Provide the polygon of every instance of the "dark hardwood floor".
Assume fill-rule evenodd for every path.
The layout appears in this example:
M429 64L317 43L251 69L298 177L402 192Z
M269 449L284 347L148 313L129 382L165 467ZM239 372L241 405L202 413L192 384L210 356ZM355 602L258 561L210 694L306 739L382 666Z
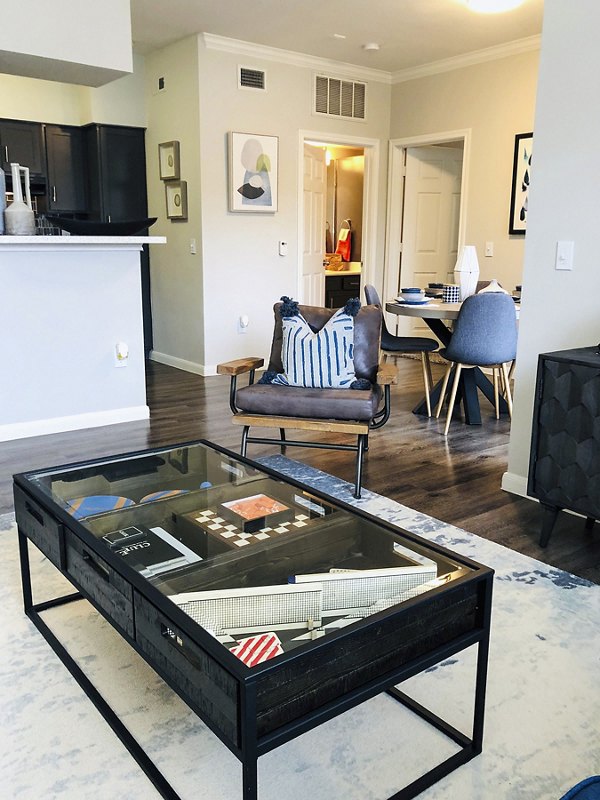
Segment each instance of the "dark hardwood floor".
M364 471L364 486L404 504L557 567L600 584L600 522L591 533L585 531L582 519L566 513L560 515L547 549L538 547L541 512L538 503L503 492L499 486L507 464L509 425L508 419L494 420L492 407L482 400L483 425L479 427L453 422L447 440L441 434L443 422L414 416L410 411L422 394L420 363L407 359L398 359L399 381L393 392L392 418L382 430L373 433ZM0 443L0 514L12 511L12 475L18 472L201 438L209 439L237 451L242 430L232 424L228 401L229 379L220 376L204 378L149 361L147 370L148 400L151 411L151 420ZM354 455L344 452L290 448L288 455L353 482ZM248 456L277 452L273 447L250 445Z

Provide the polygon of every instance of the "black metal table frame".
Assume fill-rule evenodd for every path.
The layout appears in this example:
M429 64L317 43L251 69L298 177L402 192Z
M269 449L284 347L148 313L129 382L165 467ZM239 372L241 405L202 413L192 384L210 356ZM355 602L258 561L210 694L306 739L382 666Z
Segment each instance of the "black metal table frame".
M484 613L481 625L476 629L455 637L452 641L420 656L378 678L259 738L256 729L256 715L251 712L256 706L256 688L251 677L241 687L246 713L241 725L241 745L235 750L224 738L219 730L183 697L184 701L242 762L242 800L258 800L258 758L266 753L371 698L385 692L459 746L458 751L391 796L386 800L409 800L482 752L491 613L492 571L482 576L480 586ZM148 663L147 659L134 639L118 628L110 617L88 597L76 592L34 604L27 536L18 529L18 538L24 609L26 614L141 768L164 800L182 800L178 794L42 617L43 612L82 599L87 599L117 631L122 638ZM473 645L477 645L471 736L465 734L397 688L398 684ZM154 664L148 665L181 697L178 686ZM417 606L431 593L427 593L407 602ZM260 464L260 469L274 477L282 477ZM337 500L339 505L357 513L357 509ZM65 549L64 531L60 544L62 557ZM287 482L300 486L296 480L286 478ZM231 454L245 463L252 462ZM326 637L318 642L321 647Z
M477 392L478 388L494 407L495 403L493 384L480 368L475 366L461 371L457 396L456 409L461 401L466 425L481 425L481 412ZM436 318L422 317L428 326L444 345L448 346L452 336L452 330L444 324L443 320ZM439 401L442 381L440 379L432 389L430 395L430 401L433 408ZM427 408L425 398L422 399L412 411L416 414L427 416ZM499 408L501 414L508 414L508 406L505 398L499 395ZM453 378L455 367L453 367L451 377Z

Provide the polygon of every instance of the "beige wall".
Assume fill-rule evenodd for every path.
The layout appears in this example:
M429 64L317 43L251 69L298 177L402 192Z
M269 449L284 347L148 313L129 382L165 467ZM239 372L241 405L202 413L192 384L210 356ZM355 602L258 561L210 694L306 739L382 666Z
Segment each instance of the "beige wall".
M377 250L372 271L381 274L385 233L386 152L389 129L390 86L378 81L368 81L368 122L362 122L316 117L311 113L313 68L209 49L200 41L200 105L202 172L202 212L205 313L205 365L210 369L220 361L251 355L268 355L272 333L272 305L282 294L298 297L298 244L300 145L300 131L322 132L325 137L348 136L375 139L381 143L381 157L378 171ZM276 214L243 214L228 212L227 155L227 135L230 130L279 136L279 208ZM267 71L267 91L263 93L237 89L237 64ZM242 313L250 317L249 331L243 335L237 334L237 320ZM288 241L288 257L278 256L278 240Z
M202 279L202 255L200 164L200 134L197 37L193 36L149 55L146 60L146 88L145 95L148 119L146 142L149 215L159 217L151 233L167 236L167 245L151 249L151 281L154 345L153 358L180 368L201 373L204 362L204 321ZM187 181L188 221L173 221L166 218L165 185L159 176L158 155L159 142L180 141L181 180ZM165 91L157 92L158 77L165 77ZM196 239L197 255L190 254L190 239Z
M504 489L525 493L528 467L536 366L539 353L597 344L600 338L598 299L600 288L597 237L597 219L600 206L600 151L597 144L600 137L600 109L596 100L600 91L600 52L597 45L597 34L600 24L600 8L595 0L583 0L570 4L566 14L562 0L545 0L544 22L535 126L535 144L523 281L524 288L515 381L515 403L510 443L508 471L503 480ZM556 244L558 240L574 241L574 271L555 270Z
M512 163L515 134L531 131L533 127L539 53L534 51L393 85L390 135L393 140L462 129L471 129L471 155L468 167L467 202L465 225L465 244L475 244L478 252L481 276L485 278L495 277L509 289L521 283L524 246L523 237L508 235ZM494 257L484 257L486 240L494 242Z
M118 79L103 87L95 88L0 73L0 96L2 100L1 116L5 118L69 125L81 125L91 122L146 127L146 117L144 94L144 58L137 55L134 59L134 74Z

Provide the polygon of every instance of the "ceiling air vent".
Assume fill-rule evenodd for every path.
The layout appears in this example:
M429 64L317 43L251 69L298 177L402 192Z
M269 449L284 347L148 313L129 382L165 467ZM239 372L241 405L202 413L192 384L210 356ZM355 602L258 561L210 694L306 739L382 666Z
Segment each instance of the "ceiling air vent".
M314 109L315 113L331 116L364 120L366 113L366 83L339 79L321 75L315 75L315 102Z
M243 67L239 67L239 87L266 91L266 77L264 71Z

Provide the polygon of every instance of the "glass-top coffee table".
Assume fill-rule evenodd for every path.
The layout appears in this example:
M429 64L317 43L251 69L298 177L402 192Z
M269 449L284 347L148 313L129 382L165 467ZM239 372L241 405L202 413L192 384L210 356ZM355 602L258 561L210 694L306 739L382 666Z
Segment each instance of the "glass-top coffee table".
M217 446L201 441L16 475L14 488L25 610L165 799L179 797L44 621L53 608L85 597L242 762L242 800L257 800L257 757L382 692L388 693L455 742L459 751L392 796L409 799L481 752L493 571ZM395 685L470 646L477 645L473 729L467 736L400 691ZM34 543L75 587L77 592L37 604L33 599L27 542Z

